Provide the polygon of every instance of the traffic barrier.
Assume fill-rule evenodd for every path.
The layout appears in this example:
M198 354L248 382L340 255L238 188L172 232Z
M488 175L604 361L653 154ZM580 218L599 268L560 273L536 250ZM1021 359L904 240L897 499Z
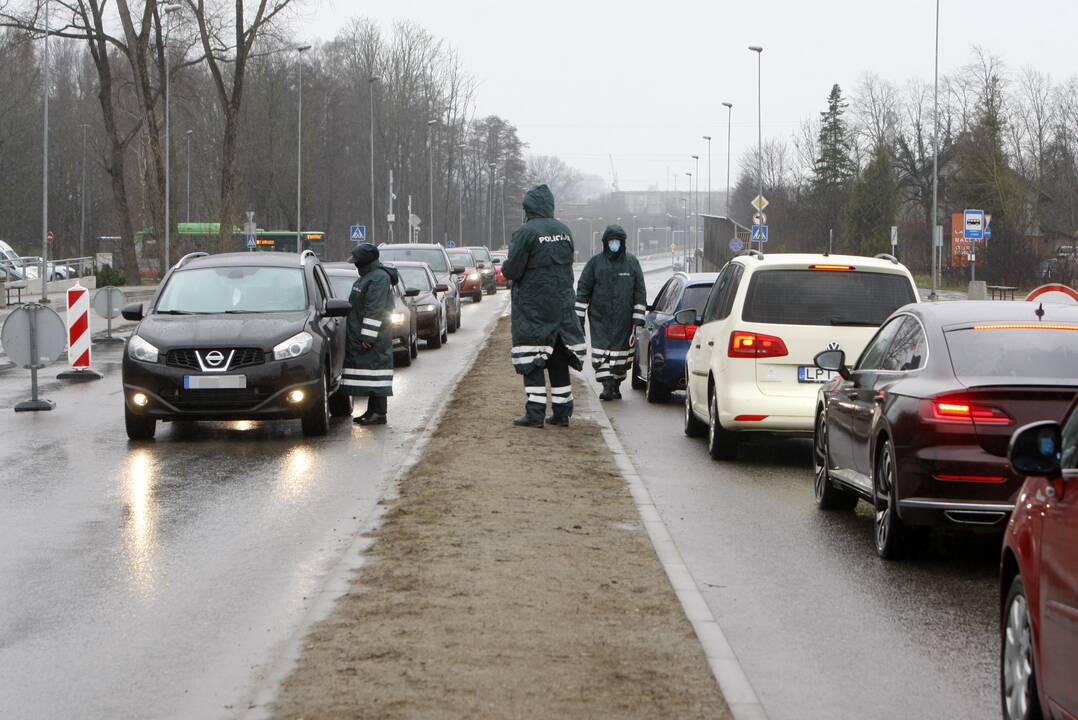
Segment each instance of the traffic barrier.
M14 408L15 412L52 410L55 406L53 402L39 398L37 371L58 360L66 344L66 335L64 322L56 312L44 305L32 303L18 308L6 318L0 331L0 341L13 364L31 371L31 399L17 403Z
M63 380L84 381L100 379L104 376L91 368L91 354L92 336L90 322L90 305L89 290L77 283L67 291L68 362L72 369L58 374L57 378Z

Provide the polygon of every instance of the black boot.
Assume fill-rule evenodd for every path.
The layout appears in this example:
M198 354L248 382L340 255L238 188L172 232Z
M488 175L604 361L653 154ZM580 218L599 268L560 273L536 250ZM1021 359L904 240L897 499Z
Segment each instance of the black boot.
M614 399L618 400L622 399L622 395L620 391L620 385L622 381L617 379L611 381L611 391Z
M379 396L369 396L367 408L363 415L353 419L354 423L364 426L379 425L383 425L387 424L387 418L388 398Z
M536 417L526 413L525 415L514 420L513 425L521 427L531 427L540 428L544 427L544 420L542 416Z
M600 400L607 401L615 399L615 396L613 390L613 385L612 381L607 379L602 381L603 390L600 394Z
M546 418L546 424L562 427L568 427L570 422L569 416L562 416L555 415Z

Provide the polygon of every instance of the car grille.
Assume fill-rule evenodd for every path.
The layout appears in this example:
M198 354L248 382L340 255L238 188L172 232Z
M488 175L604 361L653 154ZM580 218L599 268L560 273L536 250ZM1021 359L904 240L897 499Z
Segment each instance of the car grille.
M264 395L255 389L244 390L180 390L170 400L180 410L239 411L250 409L259 403L264 399Z
M265 354L262 350L255 348L236 348L231 364L226 370L234 370L259 365L265 363ZM189 369L201 372L202 369L200 365L194 349L180 349L169 351L166 355L166 366ZM222 349L221 351L227 355L232 350ZM206 349L199 352L205 353L211 349Z

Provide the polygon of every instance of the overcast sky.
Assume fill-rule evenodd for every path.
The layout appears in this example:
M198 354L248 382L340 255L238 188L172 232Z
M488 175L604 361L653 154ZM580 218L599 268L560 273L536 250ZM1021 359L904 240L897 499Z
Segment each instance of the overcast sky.
M721 102L733 102L733 152L735 177L738 158L756 143L756 57L746 46L763 44L763 135L788 137L802 120L824 109L828 92L835 81L851 92L867 70L900 84L914 76L932 81L935 0L650 0L528 0L309 0L299 33L307 40L330 39L351 16L373 17L387 26L396 19L413 19L455 47L479 82L478 111L500 115L515 125L532 153L557 155L583 171L609 177L612 155L622 189L667 188L667 169L678 174L693 170L692 154L701 154L702 190L707 182L705 135L712 135L712 181L715 191L725 188L726 111ZM970 62L973 43L1000 54L1012 72L1031 65L1059 79L1078 74L1078 0L941 0L941 74Z

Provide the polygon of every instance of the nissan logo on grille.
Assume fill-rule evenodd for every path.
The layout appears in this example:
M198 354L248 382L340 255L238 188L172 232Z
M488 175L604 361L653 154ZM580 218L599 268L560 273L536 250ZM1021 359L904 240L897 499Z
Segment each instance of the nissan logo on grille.
M206 354L205 359L208 364L215 367L219 367L225 358L222 352L214 350Z

